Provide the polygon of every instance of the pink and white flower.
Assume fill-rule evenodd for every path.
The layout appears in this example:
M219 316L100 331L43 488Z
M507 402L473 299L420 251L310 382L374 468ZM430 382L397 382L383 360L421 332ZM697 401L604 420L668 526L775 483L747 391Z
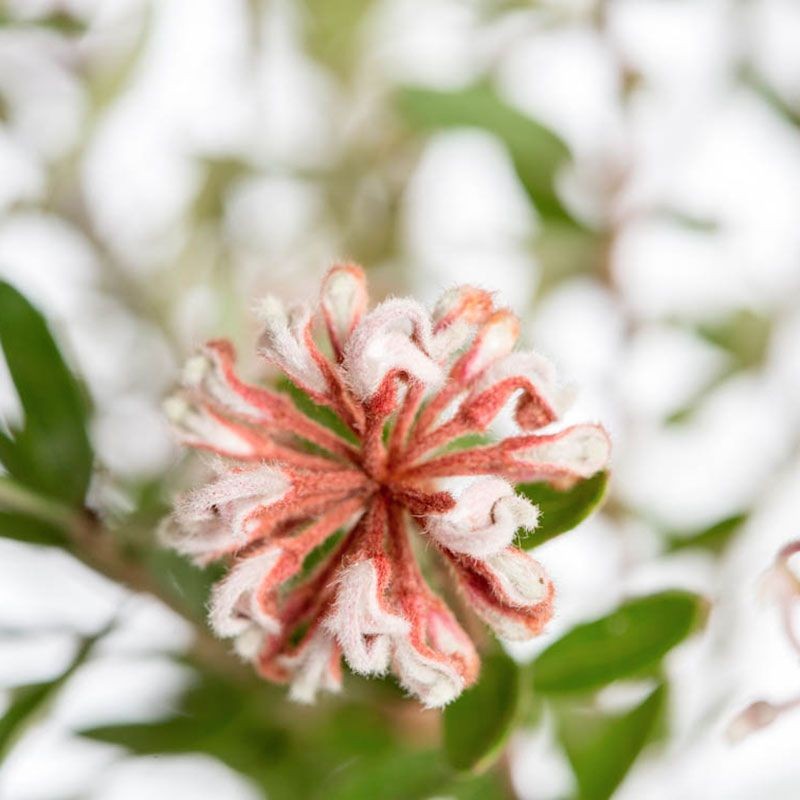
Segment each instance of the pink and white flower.
M519 333L519 320L483 290L465 286L447 291L431 313L411 299L389 299L368 311L366 279L359 266L336 265L324 279L317 309L299 307L287 312L274 298L262 305L261 354L317 403L330 407L350 433L344 437L302 413L287 395L242 381L236 373L234 349L226 341L209 342L187 366L178 395L169 402L170 415L182 444L217 455L216 476L207 486L181 495L161 534L166 542L201 564L224 558L230 570L212 591L210 624L268 679L289 683L291 698L309 703L320 690L339 690L342 658L355 673L374 675L390 671L407 691L431 708L449 703L477 679L480 661L476 649L460 622L424 579L418 557L446 564L469 607L502 637L522 640L539 634L552 614L554 588L541 564L513 544L519 531L536 528L539 510L514 490L515 482L539 480L565 487L606 467L610 440L601 426L585 424L542 434L539 429L558 421L572 393L559 384L552 364L532 352L513 352ZM470 434L485 433L501 409L515 398L520 434L485 446L453 451L448 444ZM469 484L458 493L443 489L439 479L464 476ZM309 568L307 558L338 532L341 539ZM419 535L427 546L413 549L412 540ZM317 341L324 332L328 347Z

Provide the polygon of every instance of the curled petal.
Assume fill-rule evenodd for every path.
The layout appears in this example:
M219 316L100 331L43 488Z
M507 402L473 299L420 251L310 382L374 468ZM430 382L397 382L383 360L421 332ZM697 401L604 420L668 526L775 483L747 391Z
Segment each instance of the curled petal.
M491 295L486 291L465 285L447 290L438 301L432 313L434 342L437 360L442 361L446 360L467 343L474 332L475 326L485 321L491 313L493 304Z
M322 285L320 304L330 339L338 359L342 357L348 339L366 311L368 300L366 277L362 268L353 264L333 266L325 276Z
M392 638L407 635L410 625L405 619L387 610L384 595L388 578L389 566L385 559L371 559L356 563L344 569L338 578L334 608L324 622L325 629L336 638L350 667L359 674L383 674L389 666Z
M453 369L452 379L460 384L465 385L471 382L493 363L511 353L519 335L519 321L515 314L508 309L501 309L494 312L481 327L469 349L459 360Z
M515 413L515 419L523 430L534 430L554 421L560 417L572 401L572 390L558 386L555 368L548 360L532 352L514 352L500 359L486 369L474 384L470 395L461 406L461 413L468 417L478 429L485 429L497 415L514 392L521 390Z
M427 616L427 638L434 650L447 656L455 664L467 687L477 679L480 667L480 659L472 641L444 603L439 598L431 598Z
M425 386L434 386L440 383L443 377L441 368L432 355L433 341L430 317L423 307L413 300L391 299L382 303L369 313L354 330L346 347L343 361L348 384L358 397L365 400L375 397L383 386L386 378L402 374L418 381Z
M410 639L400 639L395 646L392 665L402 687L411 694L415 696L428 708L438 708L446 705L456 699L466 687L467 683L453 662L444 658L437 658L433 655L415 647Z
M290 675L290 683L289 698L296 702L306 704L313 703L318 692L322 690L337 692L341 689L341 653L335 640L321 628L317 628L314 632L307 636L295 652L276 657L277 664Z
M513 462L519 466L520 472L530 480L540 477L588 478L608 465L610 457L610 439L602 426L591 424L583 424L573 426L551 436L525 437L510 440L506 443Z
M456 578L470 603L479 616L502 638L514 641L525 641L539 635L553 614L554 586L537 562L521 551L509 548L501 554L485 561L467 561L463 559L453 559Z
M257 437L245 427L229 420L204 405L195 406L184 397L178 394L167 399L164 403L164 411L171 424L179 442L186 446L213 452L224 457L239 459L248 459L254 457L258 450Z
M266 466L224 474L200 489L188 493L179 498L173 518L166 525L161 535L170 546L201 561L224 550L231 550L246 544L252 531L257 529L257 514L277 503L290 491L290 481L280 469Z
M263 332L259 341L259 351L262 356L282 370L294 383L305 390L316 399L323 400L327 398L328 386L326 379L309 346L310 340L311 310L306 306L296 306L287 312L280 300L268 295L259 306L259 314L265 325Z
M427 517L426 530L442 546L454 552L482 558L501 551L511 544L519 528L534 529L538 520L538 510L526 499L515 494L513 487L507 482L497 477L486 477L475 481L465 489L452 510L444 514Z
M524 607L538 604L545 600L551 590L551 582L541 564L525 552L515 547L508 547L502 551L489 556L485 559L474 563L473 568L484 577L495 595L506 604L517 607Z
M258 600L259 590L269 579L281 556L281 550L277 547L271 547L266 551L242 560L228 573L224 579L215 584L211 595L209 621L212 628L220 637L227 638L232 637L237 638L247 633L253 628L269 634L277 634L280 630L280 624L276 617L266 612Z

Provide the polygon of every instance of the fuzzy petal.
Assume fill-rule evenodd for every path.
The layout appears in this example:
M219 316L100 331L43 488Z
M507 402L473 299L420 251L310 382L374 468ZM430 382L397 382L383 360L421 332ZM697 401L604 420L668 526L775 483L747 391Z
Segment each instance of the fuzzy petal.
M377 563L373 560L365 560L345 568L339 576L334 607L324 624L326 630L338 640L345 658L353 671L362 674L383 674L389 666L392 638L407 635L410 625L405 619L387 610L383 596L385 589L387 564Z
M320 303L330 339L337 356L341 358L350 336L367 310L368 298L366 277L362 268L353 264L332 266L323 280Z
M254 627L270 634L278 634L281 625L276 618L266 613L259 603L257 597L259 588L269 577L281 557L281 549L272 547L264 552L242 560L220 581L215 585L211 594L209 620L212 629L222 638L239 637Z
M307 391L315 398L324 399L328 393L328 385L325 377L309 349L308 340L311 321L311 310L306 306L298 306L286 311L281 301L272 296L266 296L257 310L265 326L259 342L259 352L264 358L278 367L297 385Z
M402 639L396 644L392 663L393 669L402 687L411 694L417 697L426 708L438 708L446 705L456 699L466 687L466 681L453 663L445 659L439 659L425 653L415 647L409 639Z
M390 299L380 304L364 318L352 333L344 354L344 367L350 387L361 400L368 400L377 394L388 376L402 373L418 381L428 388L442 383L443 375L441 368L432 355L433 343L432 326L430 316L421 305L412 300L400 299Z
M465 489L452 510L444 514L427 517L426 530L440 544L451 551L481 558L500 552L512 542L519 528L534 529L538 520L538 510L526 499L515 494L513 487L507 482L497 477L485 477L475 481Z
M298 703L309 704L314 702L319 691L324 690L334 693L340 691L342 678L340 661L341 655L335 640L319 627L315 632L307 637L294 654L280 656L276 659L279 665L291 675L289 698Z

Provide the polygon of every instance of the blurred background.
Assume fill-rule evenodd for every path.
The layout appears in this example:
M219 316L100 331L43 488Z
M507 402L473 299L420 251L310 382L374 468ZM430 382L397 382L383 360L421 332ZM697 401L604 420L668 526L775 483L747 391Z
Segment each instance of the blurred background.
M800 688L800 668L772 607L759 602L758 579L781 545L798 534L800 473L800 5L794 0L249 0L8 0L0 5L0 274L44 310L68 361L83 378L94 405L90 432L99 468L91 489L93 503L109 516L139 513L154 523L174 485L178 457L159 407L191 348L211 336L230 335L253 375L254 304L267 290L289 299L313 295L322 272L335 260L357 260L368 269L374 297L410 292L428 302L453 283L472 282L496 292L522 316L525 341L552 359L581 390L574 417L602 420L614 437L613 482L604 511L537 552L560 588L557 617L545 636L513 654L526 660L578 622L606 613L626 596L668 586L700 591L713 605L707 629L668 657L670 735L641 757L614 797L624 800L787 800L800 796L800 712L731 748L722 734L733 716L752 700L789 698ZM20 542L11 533L0 545L0 709L10 706L14 687L59 677L101 630L103 638L40 712L27 717L0 767L2 800L247 799L263 796L262 789L210 746L156 757L83 738L76 731L161 717L190 678L180 656L193 638L190 626L154 598L128 592L59 549ZM508 754L508 778L519 799L554 800L572 795L575 779L546 719L515 733ZM20 420L20 403L0 359L0 409L8 426Z

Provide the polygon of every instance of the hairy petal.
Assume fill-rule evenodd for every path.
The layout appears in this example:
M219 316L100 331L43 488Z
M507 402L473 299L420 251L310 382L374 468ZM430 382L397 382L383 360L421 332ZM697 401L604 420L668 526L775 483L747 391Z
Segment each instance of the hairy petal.
M330 339L338 359L342 358L348 339L360 321L367 309L368 297L365 274L361 267L353 264L332 266L323 280L320 300L320 304Z
M460 413L469 418L478 429L484 430L497 415L515 392L521 391L515 413L516 422L525 430L534 430L557 420L569 406L573 397L572 389L559 386L554 366L546 359L533 352L514 352L500 359L486 369L473 385L469 396L461 406Z
M164 411L179 442L185 446L213 452L223 457L244 460L251 459L257 455L259 447L259 439L251 430L240 424L232 422L205 405L193 405L183 395L177 394L168 398L164 403Z
M415 646L410 639L401 639L396 643L392 663L393 669L402 687L411 694L417 697L426 708L438 708L446 705L456 699L466 687L467 683L454 664L443 658L436 658L433 654Z
M297 385L322 402L328 398L328 384L320 367L309 348L309 334L311 323L311 310L306 306L296 306L287 312L281 302L273 296L267 296L260 304L258 311L265 326L259 342L259 352L265 359L278 367Z
M210 602L209 623L216 634L224 638L235 637L237 638L255 628L268 634L277 634L280 630L280 623L277 618L266 613L258 602L257 594L259 586L267 581L280 559L282 550L277 547L270 547L266 551L242 560L228 572L225 578L217 583L212 590Z
M534 529L538 520L538 510L526 499L516 495L511 484L497 477L484 477L475 481L465 488L452 510L444 514L427 516L425 529L440 545L454 552L476 557L483 558L499 552L511 544L519 528Z
M353 332L345 350L343 363L349 386L360 399L368 400L378 394L387 378L401 374L412 377L425 386L439 385L443 377L441 368L432 355L433 340L430 316L421 305L412 300L402 299L390 299L380 304L363 319Z
M389 665L393 637L407 635L410 627L408 621L387 609L384 595L388 581L389 564L386 558L361 561L345 568L338 577L335 602L332 610L324 622L325 629L336 638L350 667L358 674L383 674Z
M341 653L335 640L320 627L313 632L307 635L299 647L291 654L281 655L276 658L278 665L290 675L290 685L289 698L298 703L309 704L314 702L319 691L339 692L341 688Z
M162 536L167 544L180 552L203 561L223 550L234 549L247 543L252 528L257 525L256 517L259 512L278 503L290 490L290 479L280 470L269 465L222 474L204 487L187 493L179 497L173 517L162 529Z

